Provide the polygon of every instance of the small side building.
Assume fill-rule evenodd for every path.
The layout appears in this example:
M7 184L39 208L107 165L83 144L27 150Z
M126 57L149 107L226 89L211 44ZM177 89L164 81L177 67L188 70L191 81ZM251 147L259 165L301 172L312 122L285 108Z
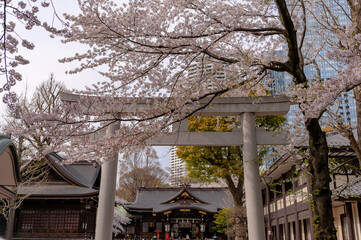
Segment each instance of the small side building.
M0 198L14 198L15 196L14 192L8 187L13 187L17 186L20 181L19 167L18 158L15 145L13 143L9 138L4 135L0 135L0 165L1 163L0 172Z
M69 165L61 164L65 160L55 153L51 153L45 157L46 165L49 175L45 182L33 182L25 186L18 187L18 195L29 195L24 201L20 208L16 210L14 233L13 239L88 239L94 236L95 230L95 223L98 200L100 177L100 166L90 162L77 162Z
M268 240L314 240L314 231L312 222L313 216L312 210L309 203L310 197L310 183L307 176L307 171L303 171L304 168L300 168L300 159L302 158L295 155L286 154L275 162L267 171L263 177L263 196L265 223L266 230ZM332 133L327 135L327 139L329 146L329 161L334 170L330 174L332 181L329 185L333 195L332 208L334 222L337 232L337 239L342 240L361 240L361 188L360 167L356 156L347 139L336 133ZM304 167L306 162L302 162Z
M12 141L8 137L4 135L0 135L0 194L0 199L11 199L15 198L14 187L16 187L19 183L21 181L19 171L19 165L17 153L16 148ZM0 215L0 236L4 236L6 229L6 220L3 215Z
M173 188L139 188L135 203L124 205L129 217L132 219L131 223L125 227L125 231L126 237L145 239L150 239L156 237L163 239L185 239L189 236L189 239L199 239L212 238L216 235L218 237L224 237L217 234L214 229L214 218L220 209L232 206L233 204L231 196L226 188L192 188L188 186Z

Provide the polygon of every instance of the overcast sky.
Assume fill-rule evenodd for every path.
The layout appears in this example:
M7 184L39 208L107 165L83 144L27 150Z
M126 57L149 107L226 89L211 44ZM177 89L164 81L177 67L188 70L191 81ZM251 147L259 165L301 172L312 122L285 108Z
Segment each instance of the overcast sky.
M47 32L39 28L35 28L30 31L25 31L17 30L22 37L29 40L35 44L35 48L33 51L21 49L21 54L31 62L29 64L18 68L18 71L23 75L23 81L18 83L13 89L18 95L25 91L26 86L31 94L35 89L37 85L43 81L48 79L50 74L53 73L58 81L63 82L68 89L84 89L85 86L102 80L102 76L94 71L88 70L75 75L70 75L65 73L66 71L76 67L75 63L67 64L59 63L58 59L69 56L71 56L76 52L80 52L87 49L87 46L73 43L63 44L59 38L50 38ZM57 13L60 15L65 12L75 14L79 12L77 0L53 0ZM167 168L169 163L169 147L156 147L163 168ZM49 8L48 12L43 12L41 17L51 22L52 20L52 15Z

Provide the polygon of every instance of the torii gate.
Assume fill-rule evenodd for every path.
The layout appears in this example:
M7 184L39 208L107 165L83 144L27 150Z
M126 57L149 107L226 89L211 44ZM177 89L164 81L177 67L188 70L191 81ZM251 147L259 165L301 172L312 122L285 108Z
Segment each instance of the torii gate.
M255 116L276 115L286 115L290 106L289 98L284 96L265 96L263 97L257 97L257 103L250 97L222 97L214 99L209 107L198 112L194 115L205 116L242 116L242 127L231 132L188 132L188 126L187 121L183 121L173 134L158 138L152 141L152 145L157 146L183 146L187 145L200 146L243 146L243 155L244 177L247 217L249 239L256 240L265 240L264 216L261 192L259 169L259 164L257 160L257 145L284 145L288 144L284 135L276 135L272 132L256 129L255 124ZM113 203L115 195L118 156L116 155L113 161L105 162L102 166L102 176L100 188L95 237L96 240L106 240L111 239L114 208ZM61 100L71 102L78 102L81 96L66 93L61 93ZM107 130L107 134L112 134L117 130L117 125L111 125ZM123 108L121 112L134 112L134 104L129 108ZM136 108L146 107L146 104L140 103Z

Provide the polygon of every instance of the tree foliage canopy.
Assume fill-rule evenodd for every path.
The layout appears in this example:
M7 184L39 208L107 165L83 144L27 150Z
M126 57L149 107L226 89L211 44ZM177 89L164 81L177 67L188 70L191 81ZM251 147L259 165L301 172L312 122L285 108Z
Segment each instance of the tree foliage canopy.
M220 147L188 146L181 146L183 147L178 147L177 156L186 162L189 177L208 182L217 181L228 176L243 176L242 157L242 151L240 147L232 146ZM236 128L238 124L236 119L231 119L224 117L192 117L188 119L189 131L194 132L206 132L219 131L228 132L232 130L232 126Z
M237 146L225 146L221 147L205 146L180 146L177 151L177 156L186 162L189 177L202 181L214 182L225 181L233 197L235 206L243 206L243 163L242 148ZM228 132L240 127L240 119L237 117L190 117L188 120L188 130L191 132ZM269 117L257 117L256 122L259 127L263 127L269 130L274 130L278 128L285 122L285 116L271 116ZM262 161L262 159L267 152L267 148L259 150L259 160Z
M53 139L43 134L43 131L47 131L48 127L30 119L21 117L30 114L38 114L40 115L53 113L61 105L60 96L59 98L60 92L65 90L65 86L60 82L55 79L54 75L51 74L48 80L41 83L36 89L32 97L30 99L26 89L22 96L20 97L15 111L8 109L6 120L6 124L2 127L2 131L11 136L16 143L18 154L20 161L27 160L41 159L47 152L45 151L48 149L54 144ZM59 127L53 126L51 131L53 131ZM32 132L27 130L32 129Z
M139 152L136 152L128 156L120 162L120 174L118 187L117 192L117 196L130 202L135 202L137 192L139 188L144 187L162 187L167 185L168 179L168 175L161 167L157 157L155 156L147 156L144 150L140 150Z

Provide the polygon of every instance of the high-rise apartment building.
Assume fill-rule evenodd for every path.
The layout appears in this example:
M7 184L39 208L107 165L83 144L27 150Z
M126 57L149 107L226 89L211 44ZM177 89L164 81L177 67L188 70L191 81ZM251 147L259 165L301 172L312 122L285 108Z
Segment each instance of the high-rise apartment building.
M170 149L169 158L169 171L170 185L174 187L178 186L182 183L181 179L187 176L186 163L184 162L179 158L178 158L176 154L177 148L176 146L172 146Z

